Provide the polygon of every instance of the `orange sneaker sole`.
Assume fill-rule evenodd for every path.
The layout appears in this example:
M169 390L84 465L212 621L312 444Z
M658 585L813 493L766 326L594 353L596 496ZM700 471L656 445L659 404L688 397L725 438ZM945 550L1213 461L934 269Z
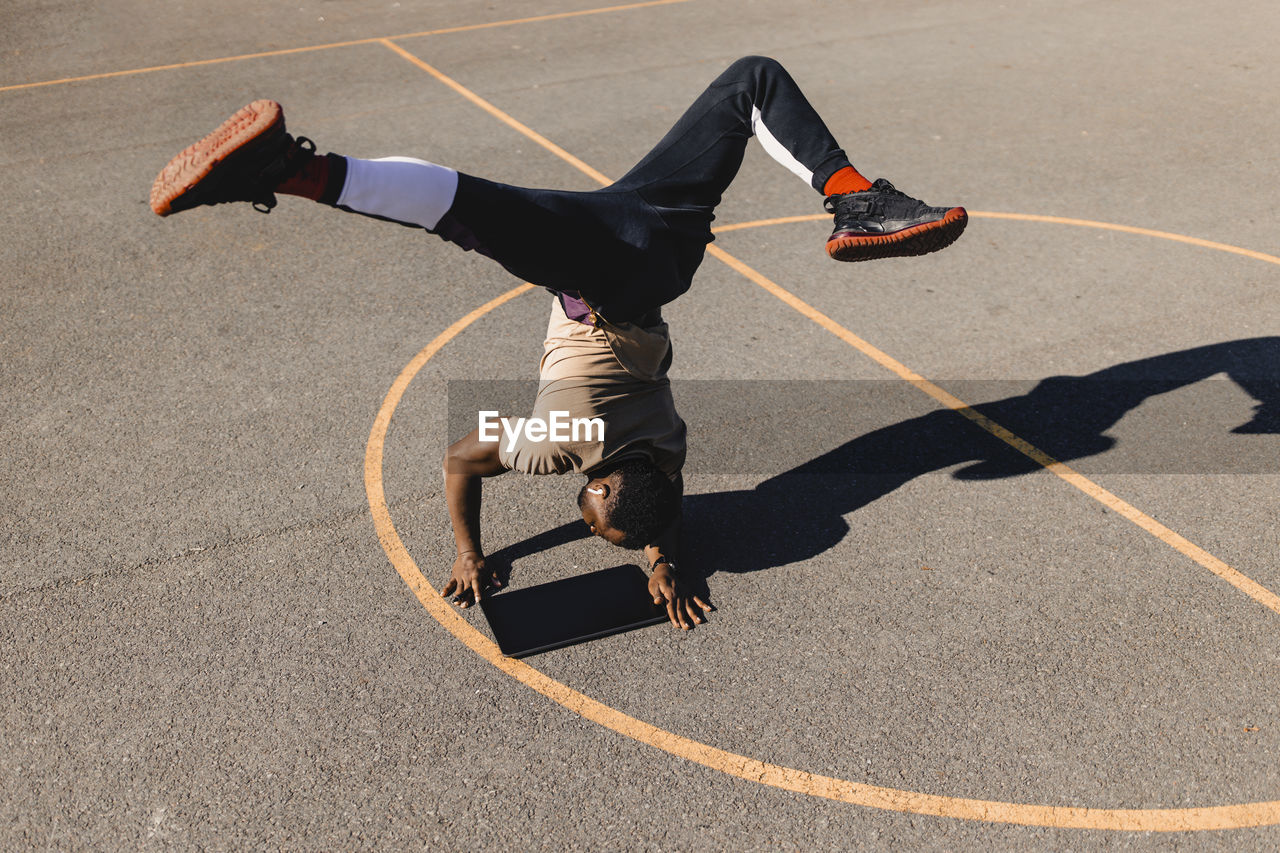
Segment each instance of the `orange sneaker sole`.
M942 219L888 234L868 234L833 236L826 244L827 253L835 260L850 262L896 257L916 256L931 253L947 247L959 237L967 225L967 211L962 207L949 209Z
M269 100L256 100L239 110L213 131L175 156L161 171L153 183L150 194L150 206L158 216L167 216L176 211L173 204L204 179L221 163L247 143L282 125L284 121L283 110L279 103Z

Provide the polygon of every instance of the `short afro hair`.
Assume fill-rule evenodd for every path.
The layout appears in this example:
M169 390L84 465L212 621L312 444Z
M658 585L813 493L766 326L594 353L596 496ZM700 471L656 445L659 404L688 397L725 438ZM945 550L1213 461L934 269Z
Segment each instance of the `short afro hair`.
M604 507L605 523L624 534L620 547L636 551L654 543L660 534L668 528L680 513L680 494L674 483L650 461L643 459L626 460L610 471L609 475L617 475L614 487ZM585 494L585 488L579 492L578 503L581 509Z

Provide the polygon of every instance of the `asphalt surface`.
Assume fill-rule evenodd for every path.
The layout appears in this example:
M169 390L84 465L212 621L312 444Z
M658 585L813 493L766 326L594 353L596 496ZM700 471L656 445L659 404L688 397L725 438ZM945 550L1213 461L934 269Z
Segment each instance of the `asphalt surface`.
M506 182L591 190L594 181L375 39L453 29L393 42L607 176L622 175L722 67L744 53L774 55L790 69L860 168L933 203L1135 226L1277 255L1280 8L1269 2L743 2L699 0L565 17L592 2L117 3L52 5L19 0L0 14L0 229L0 409L0 846L9 849L1110 849L1274 849L1280 841L1274 804L1247 812L1265 826L1161 832L1019 824L998 806L984 820L846 802L738 777L613 731L519 682L461 643L414 596L383 549L366 492L365 452L392 381L449 324L519 284L492 263L410 230L286 198L269 217L235 205L157 219L145 203L150 182L167 159L255 96L281 100L292 129L351 156L415 155ZM1264 599L1280 587L1280 307L1276 261L1133 232L976 215L962 240L937 256L857 266L829 262L821 220L725 232L716 246L1260 586L1252 595L972 425L716 259L708 258L692 291L671 307L677 400L690 426L689 550L719 610L692 633L656 627L530 658L539 673L662 731L777 767L936 798L1110 810L1192 809L1280 801L1280 616ZM380 472L393 527L429 582L442 586L452 558L438 465L449 435L449 380L533 377L549 300L535 290L483 315L424 364L393 411ZM577 479L510 476L486 484L486 545L515 555L513 586L617 564L627 557L574 527ZM725 224L820 213L820 199L753 147L717 218Z

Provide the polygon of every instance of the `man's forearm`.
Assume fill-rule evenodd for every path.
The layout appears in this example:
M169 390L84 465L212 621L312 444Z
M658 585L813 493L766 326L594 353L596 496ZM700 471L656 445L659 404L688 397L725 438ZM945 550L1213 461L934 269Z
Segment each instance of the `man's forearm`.
M651 568L661 560L664 559L674 565L677 560L682 521L682 507L672 523L657 537L656 541L646 546L644 552ZM679 501L683 501L683 476L678 476L675 483L679 496Z
M644 552L651 568L656 566L660 562L667 562L674 568L678 559L679 542L681 533L682 515L678 515L674 521L662 533L655 542L645 547Z
M660 561L670 562L673 566L678 558L678 532L679 522L677 521L653 544L646 546L644 550L647 559L651 568Z
M445 484L446 497L458 555L470 552L482 554L480 518L482 499L482 478L477 475L449 473L446 463Z
M479 442L479 434L478 429L449 447L443 462L446 499L458 554L473 553L482 554L480 521L482 500L482 478L505 472L498 455L496 442Z

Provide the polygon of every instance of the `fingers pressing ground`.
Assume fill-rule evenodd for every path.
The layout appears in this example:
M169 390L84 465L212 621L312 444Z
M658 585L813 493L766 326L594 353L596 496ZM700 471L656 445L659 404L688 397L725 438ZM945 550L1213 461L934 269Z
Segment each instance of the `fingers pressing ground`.
M701 624L704 620L700 614L696 611L692 601L686 601L685 604L686 610L692 622L696 624Z
M667 612L670 620L673 626L684 627L681 621L681 618L676 608L674 601L669 600L667 603Z

